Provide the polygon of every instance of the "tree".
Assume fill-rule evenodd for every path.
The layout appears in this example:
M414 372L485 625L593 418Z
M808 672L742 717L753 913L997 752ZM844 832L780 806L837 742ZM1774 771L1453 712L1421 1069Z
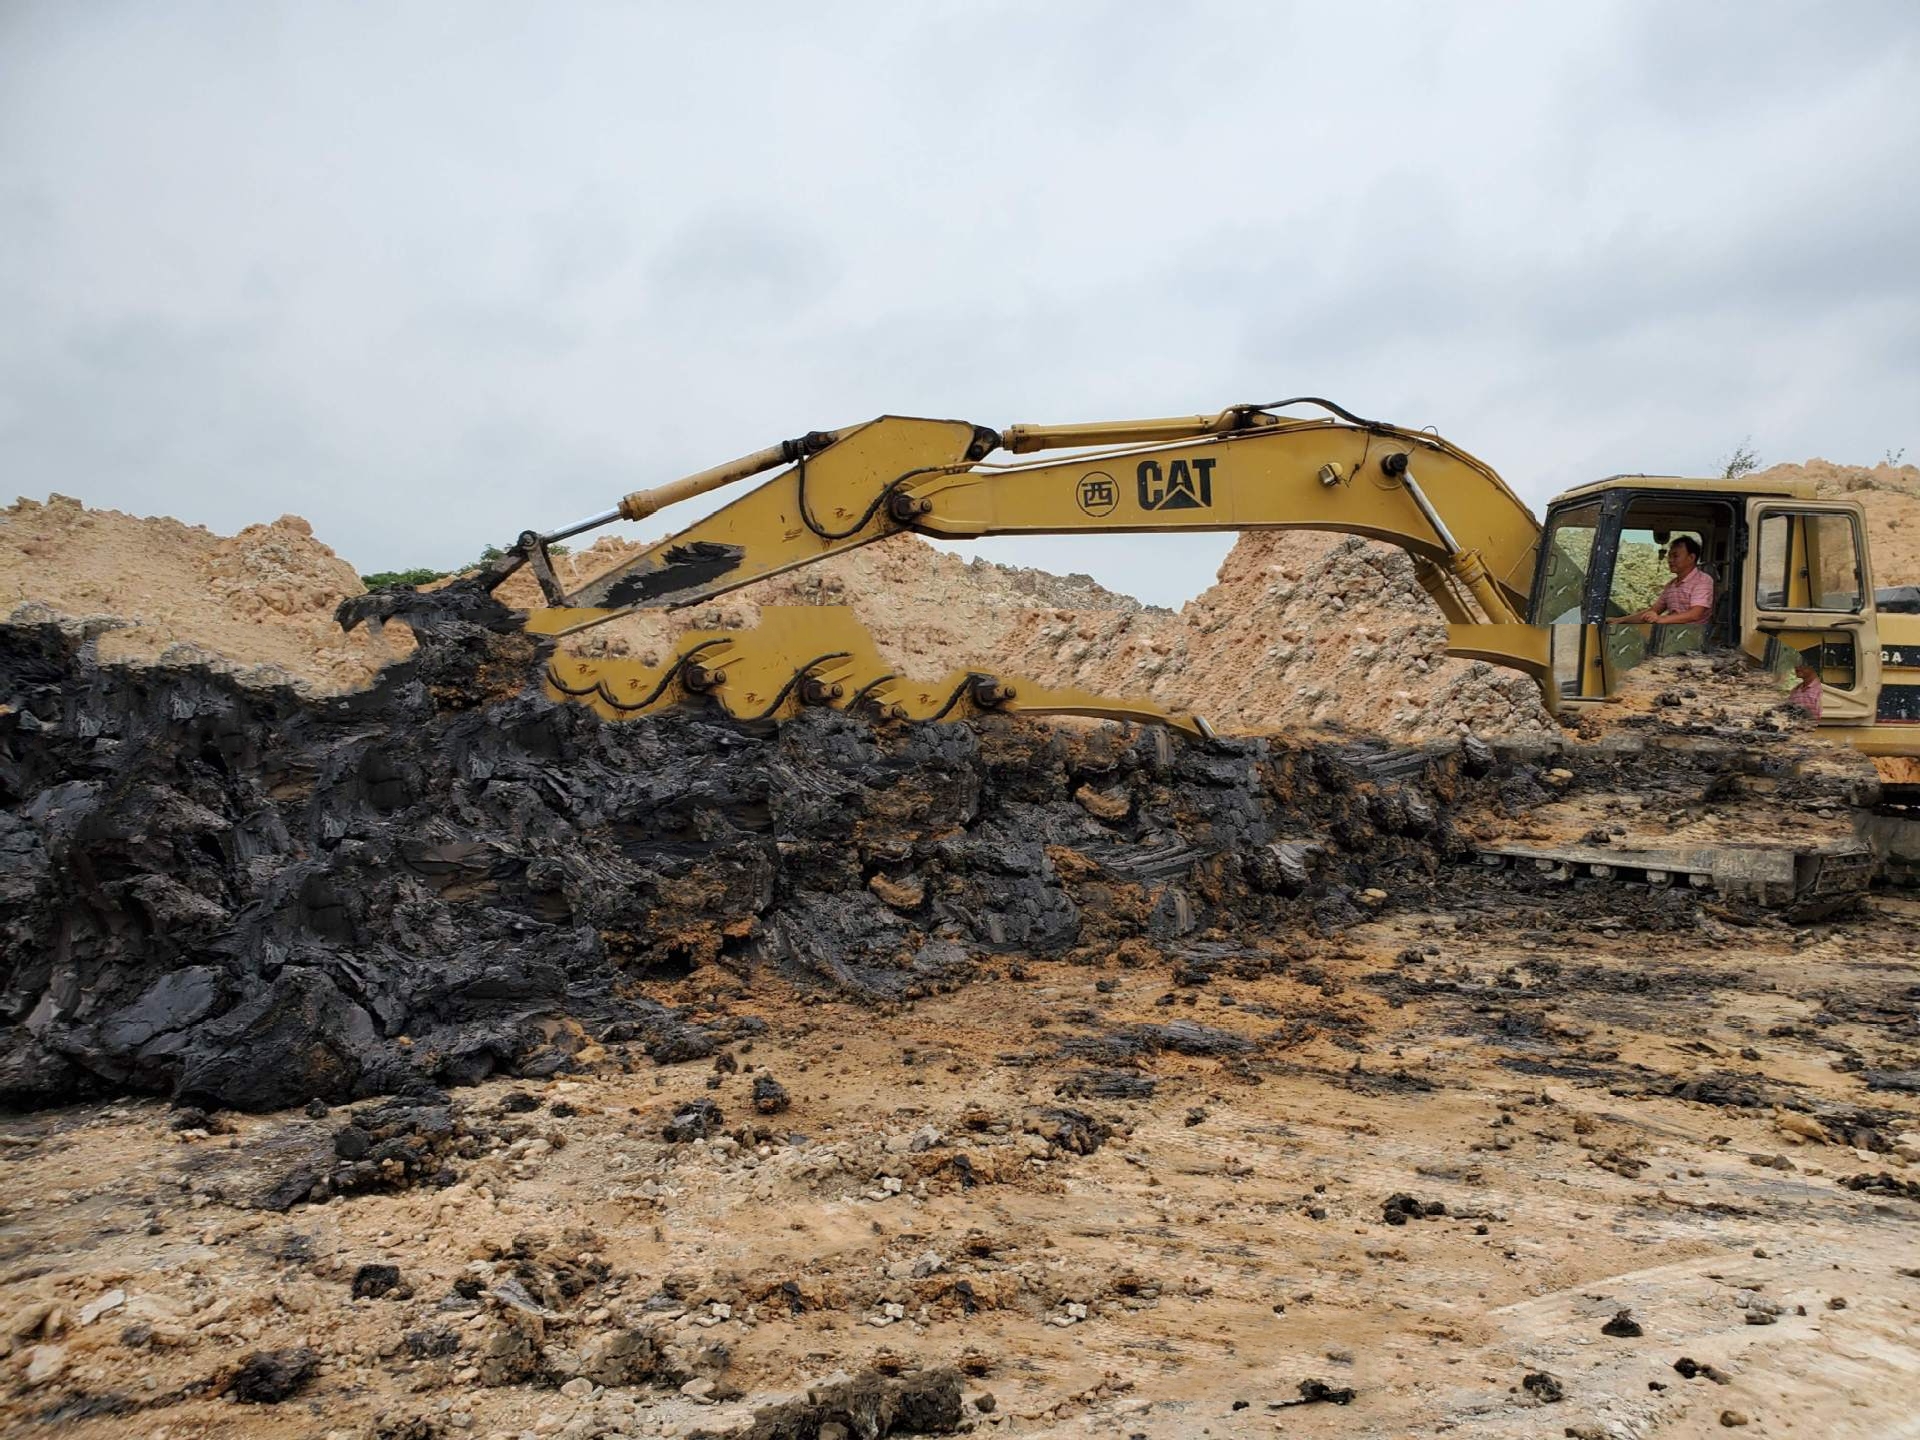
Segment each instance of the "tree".
M424 568L370 573L359 577L364 587L369 591L400 587L416 587L444 578L447 572Z
M1730 479L1737 479L1757 471L1760 467L1760 459L1751 447L1751 436L1739 443L1723 463L1723 477Z
M425 567L365 574L359 577L364 587L369 591L398 587L416 587L487 565L501 558L506 552L498 546L489 545L484 548L477 560L457 571L446 571ZM548 546L549 555L557 556L568 554L569 547L557 543Z

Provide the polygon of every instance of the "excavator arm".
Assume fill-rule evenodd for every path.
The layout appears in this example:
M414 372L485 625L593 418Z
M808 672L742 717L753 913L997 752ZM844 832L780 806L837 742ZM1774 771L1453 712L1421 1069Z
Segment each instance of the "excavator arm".
M1007 535L1314 529L1360 535L1398 545L1413 557L1417 576L1450 622L1450 652L1524 669L1550 694L1544 630L1522 623L1536 562L1540 526L1490 466L1434 434L1370 421L1318 400L1231 407L1217 414L1089 425L1013 426L999 433L967 422L890 416L785 442L671 484L629 495L613 510L548 535L523 534L513 556L532 565L554 606L528 618L532 631L563 636L639 609L680 608L905 531L942 540ZM761 485L565 596L544 561L546 544L617 519L641 519L665 506L785 465ZM1327 413L1307 419L1276 412L1310 402ZM999 450L1020 458L1058 450L1070 455L988 461Z
M1296 527L1350 533L1397 544L1413 556L1423 583L1451 621L1463 626L1516 625L1525 611L1540 530L1529 510L1488 465L1433 434L1360 419L1323 402L1332 415L1304 420L1274 414L1279 406L1239 406L1208 416L1051 427L1018 425L998 433L966 422L893 417L802 438L624 500L618 509L547 538L557 538L617 518L636 518L788 460L787 470L564 598L562 609L540 627L565 633L634 609L685 606L903 531L952 540L1016 534L1150 533ZM989 463L984 457L1001 448L1018 455L1071 447L1069 458Z

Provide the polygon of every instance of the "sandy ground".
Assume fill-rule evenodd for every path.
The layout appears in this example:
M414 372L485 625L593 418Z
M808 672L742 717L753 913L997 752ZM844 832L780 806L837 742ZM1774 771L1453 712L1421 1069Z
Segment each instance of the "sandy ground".
M102 658L133 663L217 661L263 683L300 683L325 692L364 686L381 667L412 652L414 637L399 626L385 633L343 633L332 616L340 599L363 589L352 567L314 537L306 520L290 515L228 537L166 517L138 517L111 510L92 510L70 497L53 495L44 503L23 499L0 511L0 620L12 612L30 620L38 609L98 620Z
M1920 1025L1920 904L1883 898L1844 924L1728 923L1686 897L1594 882L1558 887L1465 869L1450 911L1388 916L1333 942L1276 941L1267 950L1114 956L1095 968L1011 959L1000 977L884 1015L705 967L655 993L767 1026L717 1061L664 1066L610 1043L589 1074L539 1084L495 1082L454 1096L479 1155L455 1161L458 1182L269 1212L250 1207L299 1149L344 1127L348 1114L216 1117L211 1129L174 1133L157 1102L92 1106L0 1122L0 1310L9 1338L0 1423L7 1433L142 1437L743 1434L756 1408L836 1372L960 1365L970 1421L980 1433L1157 1436L1632 1436L1920 1434ZM662 1384L484 1384L515 1243L585 1280L543 1324L549 1353L575 1351L624 1326L649 1331L681 1368ZM321 1359L307 1388L279 1405L242 1405L222 1391L250 1353L306 1345ZM1130 1053L1128 1026L1181 1021L1244 1039L1240 1054ZM670 1144L662 1127L699 1099L725 1114L713 1139ZM367 1262L397 1265L402 1285L379 1299L350 1296ZM749 1096L764 1076L791 1093L784 1114L758 1115ZM1447 1213L1387 1224L1396 1193ZM1094 1122L1077 1141L1048 1113L1063 1106ZM1351 1401L1292 1404L1310 1380ZM1602 1333L1623 1309L1639 1334Z

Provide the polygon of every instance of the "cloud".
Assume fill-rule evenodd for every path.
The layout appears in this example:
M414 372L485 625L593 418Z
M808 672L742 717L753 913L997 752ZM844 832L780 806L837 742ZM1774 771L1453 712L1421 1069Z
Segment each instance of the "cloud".
M1914 436L1920 277L1910 258L1920 212L1920 14L1907 4L1515 7L1080 4L689 8L426 3L382 9L189 2L162 7L15 3L0 13L0 464L14 486L231 528L294 508L365 568L460 560L525 528L593 513L619 494L791 435L887 412L957 415L994 425L1188 412L1304 391L1447 434L1497 465L1530 501L1614 469L1701 470L1747 434L1766 458L1870 459ZM1223 538L986 541L981 553L1072 570L1168 603L1206 586Z

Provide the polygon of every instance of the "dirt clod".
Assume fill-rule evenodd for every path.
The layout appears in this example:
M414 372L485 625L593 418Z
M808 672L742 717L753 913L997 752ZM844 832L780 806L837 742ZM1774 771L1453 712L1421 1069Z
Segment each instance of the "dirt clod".
M1564 1399L1564 1390L1558 1378L1544 1372L1529 1372L1522 1380L1523 1389L1544 1404L1558 1403Z
M754 1078L751 1097L755 1112L764 1115L773 1115L785 1112L791 1104L787 1089L771 1076L761 1074Z
M294 1348L274 1351L256 1352L245 1359L230 1381L229 1394L242 1404L278 1404L300 1393L311 1382L319 1367L319 1356L309 1348Z
M379 1298L401 1288L401 1274L397 1266L384 1263L366 1263L357 1268L351 1283L352 1298Z

